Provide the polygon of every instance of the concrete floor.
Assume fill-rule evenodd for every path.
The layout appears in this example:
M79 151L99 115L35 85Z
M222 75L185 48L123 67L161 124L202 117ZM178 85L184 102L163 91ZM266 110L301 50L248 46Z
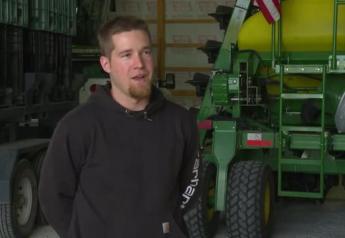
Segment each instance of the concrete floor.
M327 202L323 204L316 204L315 202L307 201L293 201L280 201L276 206L274 218L274 224L272 232L272 238L345 238L345 202ZM58 238L54 231L47 225L36 230L30 238ZM218 233L214 238L226 238L226 234L225 227L222 225Z
M298 202L294 202L282 202L277 205L277 212L275 215L275 224L273 228L273 237L276 238L345 238L345 202L326 202L323 204L316 204L310 201Z

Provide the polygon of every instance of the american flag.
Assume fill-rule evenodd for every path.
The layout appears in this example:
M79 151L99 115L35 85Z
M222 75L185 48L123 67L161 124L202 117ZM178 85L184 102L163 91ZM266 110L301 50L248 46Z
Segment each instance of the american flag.
M255 6L258 6L260 10L263 14L266 20L271 24L271 23L280 19L280 0L253 0Z

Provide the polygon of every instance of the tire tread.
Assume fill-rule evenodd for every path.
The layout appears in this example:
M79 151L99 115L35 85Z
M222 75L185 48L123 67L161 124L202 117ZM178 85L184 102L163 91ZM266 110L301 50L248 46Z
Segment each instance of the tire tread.
M0 204L0 237L3 238L15 238L15 237L12 225L11 214L11 208L9 204Z
M262 218L262 193L264 188L262 185L262 179L267 171L265 164L260 161L241 161L234 164L231 170L228 182L225 213L227 229L230 238L263 238L265 233Z

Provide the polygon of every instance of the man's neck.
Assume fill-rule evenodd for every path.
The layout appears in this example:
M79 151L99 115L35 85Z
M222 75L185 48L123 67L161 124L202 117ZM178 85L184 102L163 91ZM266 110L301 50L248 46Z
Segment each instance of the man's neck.
M145 109L149 102L149 98L145 98L139 99L131 97L127 95L125 95L112 89L111 91L111 95L114 100L122 106L131 111L140 111Z

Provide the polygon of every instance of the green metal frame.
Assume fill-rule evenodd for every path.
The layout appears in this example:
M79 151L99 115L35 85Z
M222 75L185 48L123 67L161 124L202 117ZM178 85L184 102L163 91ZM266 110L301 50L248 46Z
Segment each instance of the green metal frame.
M217 166L216 196L215 209L222 211L225 207L225 198L229 167L239 159L251 159L262 160L278 173L278 195L293 197L324 198L324 175L332 175L345 174L345 160L334 158L328 151L345 151L345 134L330 133L328 129L330 122L326 119L326 104L328 81L333 79L345 72L342 66L337 65L338 60L345 57L345 53L336 51L337 25L337 11L339 4L345 4L345 0L334 0L333 37L333 46L330 52L282 52L282 19L272 25L272 52L262 52L258 53L237 51L236 45L239 31L246 17L251 0L238 0L233 11L222 45L215 63L213 72L198 114L198 121L210 119L213 123L212 130L200 129L200 144L205 146L203 154L204 159L213 163ZM272 68L272 73L279 77L279 96L273 105L258 105L252 109L265 111L267 115L272 117L262 121L256 121L245 116L244 109L249 107L240 101L241 93L240 79L245 76L247 81L256 75L260 64ZM305 126L298 120L290 120L286 109L307 99L317 101L321 112L321 116L318 124ZM298 172L318 175L320 183L318 192L288 191L283 188L283 173ZM291 92L285 88L284 79L289 74L316 75L320 80L320 88L301 91ZM302 150L311 155L302 158L295 156L291 151ZM213 117L218 115L220 111L232 115L228 119ZM245 121L250 129L243 130L239 125ZM246 75L241 72L241 63L246 65ZM274 117L274 110L276 110L276 123ZM235 97L239 100L231 100ZM209 140L211 145L207 146ZM340 86L345 88L345 84Z

